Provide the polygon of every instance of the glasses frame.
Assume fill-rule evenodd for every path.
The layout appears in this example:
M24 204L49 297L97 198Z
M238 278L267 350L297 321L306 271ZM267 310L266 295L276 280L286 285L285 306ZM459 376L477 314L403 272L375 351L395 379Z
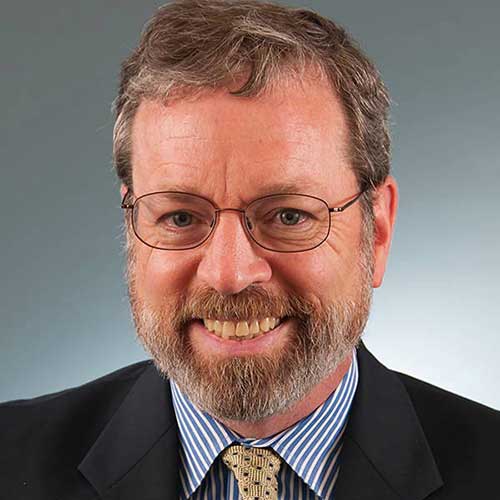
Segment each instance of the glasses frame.
M296 195L312 198L322 202L328 210L329 214L342 212L355 203L368 190L365 189L360 192L351 200L339 207L330 207L326 201L318 197L301 193L278 193L266 195L252 200L244 209L232 208L219 208L212 200L197 194L181 191L156 191L144 194L138 197L131 203L126 203L125 199L133 192L128 188L121 202L121 209L132 210L131 215L132 225L134 233L140 241L151 248L167 251L181 251L193 249L199 247L209 239L214 232L219 222L219 214L224 211L233 211L240 212L242 224L245 231L252 241L262 248L271 251L281 253L299 253L312 250L324 243L329 238L331 227L331 217L329 217L328 231L324 239L312 247L302 250L277 250L264 246L256 240L246 222L246 212L249 207L256 202L270 197ZM204 200L211 204L214 209L215 224L213 223L210 231L202 241L195 245L190 247L175 249L166 249L149 244L140 237L136 229L133 215L133 211L137 202L143 198L151 195L160 194L170 194L191 195Z

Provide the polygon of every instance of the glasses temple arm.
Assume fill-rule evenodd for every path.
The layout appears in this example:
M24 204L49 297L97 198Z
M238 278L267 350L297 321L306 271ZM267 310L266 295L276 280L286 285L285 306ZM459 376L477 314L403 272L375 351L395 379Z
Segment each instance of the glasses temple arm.
M340 207L333 207L329 208L329 212L332 213L337 213L342 212L350 206L354 204L365 192L367 190L363 190L353 199L342 206Z
M133 208L133 204L127 203L125 203L125 201L128 196L130 192L130 188L129 190L128 188L122 199L121 204L121 208L124 209L129 209Z

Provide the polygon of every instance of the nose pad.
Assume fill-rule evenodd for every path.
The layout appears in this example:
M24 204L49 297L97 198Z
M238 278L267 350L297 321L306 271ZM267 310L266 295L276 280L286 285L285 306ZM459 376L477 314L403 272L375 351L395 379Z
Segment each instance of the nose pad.
M253 226L249 218L247 217L245 217L245 221L247 228L251 231L253 230Z

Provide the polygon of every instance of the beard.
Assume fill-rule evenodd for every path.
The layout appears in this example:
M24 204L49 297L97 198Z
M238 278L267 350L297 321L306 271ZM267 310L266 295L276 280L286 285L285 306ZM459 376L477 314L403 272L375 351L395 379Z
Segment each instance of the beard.
M226 296L209 287L199 288L188 297L184 292L169 296L160 306L152 306L144 301L137 289L135 243L133 233L127 235L127 275L129 299L138 339L150 355L159 373L166 378L172 379L186 396L200 409L221 420L256 422L270 416L282 413L306 397L313 388L337 369L359 343L369 315L372 296L372 251L373 231L364 227L359 254L356 283L349 298L337 298L324 305L319 305L297 294L278 297L257 285L250 285L238 294ZM217 357L195 350L189 339L188 328L194 318L224 318L236 321L267 317L294 318L288 325L287 340L284 347L265 354L229 357L225 356Z

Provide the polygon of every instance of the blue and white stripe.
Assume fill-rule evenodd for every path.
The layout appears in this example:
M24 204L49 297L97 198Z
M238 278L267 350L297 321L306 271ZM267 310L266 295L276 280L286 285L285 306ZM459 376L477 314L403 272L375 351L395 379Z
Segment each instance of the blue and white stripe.
M247 439L239 436L209 415L195 407L171 379L174 408L179 428L181 465L180 469L181 489L180 499L231 500L239 500L238 486L234 476L221 461L219 454L227 447L235 442L254 447L271 447L283 460L278 479L279 499L289 500L330 499L334 498L333 490L339 473L339 456L342 444L342 438L358 382L358 367L355 348L350 367L337 388L322 405L309 415L291 427L273 436L262 439Z

